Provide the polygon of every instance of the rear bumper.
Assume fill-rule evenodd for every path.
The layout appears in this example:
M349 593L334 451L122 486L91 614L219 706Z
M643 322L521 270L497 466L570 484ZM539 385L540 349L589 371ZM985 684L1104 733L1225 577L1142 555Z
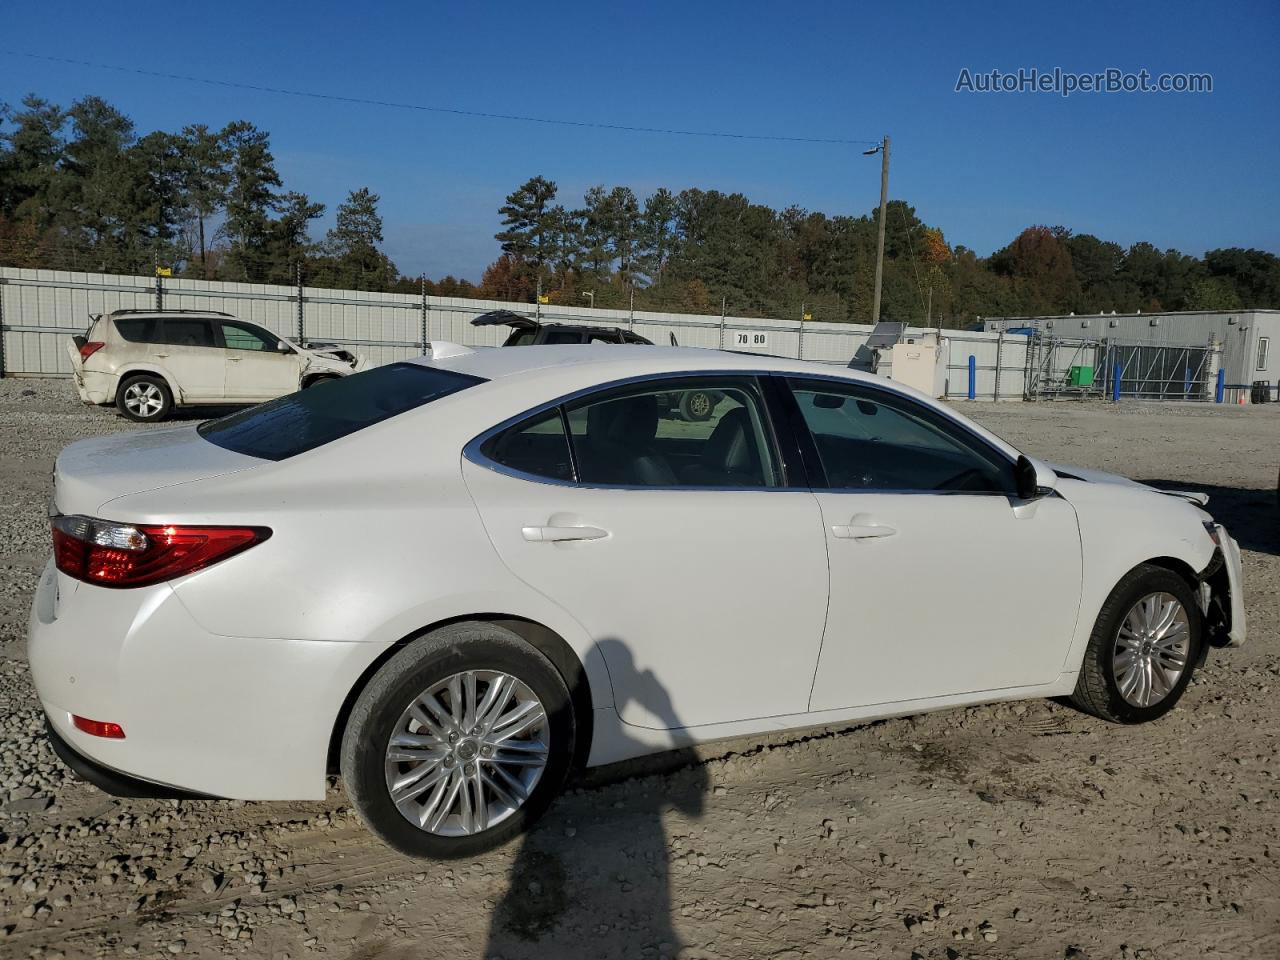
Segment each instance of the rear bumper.
M116 797L159 799L217 799L210 796L132 777L101 764L75 750L58 732L50 718L46 717L46 732L55 753L81 779L92 784L107 793Z
M28 623L28 655L36 692L68 765L105 789L158 789L248 800L322 800L325 789L331 736L346 697L383 645L370 643L241 638L212 634L199 627L168 584L120 591L80 583L57 572L50 562L42 576ZM72 715L121 724L125 739L102 739L74 727Z

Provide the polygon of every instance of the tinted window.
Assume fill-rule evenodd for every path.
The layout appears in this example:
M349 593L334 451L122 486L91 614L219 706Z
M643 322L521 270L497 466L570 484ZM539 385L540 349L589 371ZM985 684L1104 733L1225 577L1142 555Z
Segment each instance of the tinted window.
M239 350L275 352L278 338L264 330L240 323L223 322L220 327L225 345L228 349Z
M566 407L581 482L641 486L681 486L770 487L781 483L769 440L763 409L753 381L734 378L713 378L704 380L665 381L660 388L654 384L585 398Z
M559 408L555 408L509 428L486 441L480 450L485 456L497 463L526 474L563 481L574 480L571 454Z
M403 362L334 380L201 425L198 432L212 443L236 452L269 460L282 460L356 432L361 429L484 381L479 378Z
M578 344L583 342L583 334L577 331L569 330L548 330L543 340L544 344L552 345L557 344Z
M157 333L156 329L158 322L156 318L130 318L126 319L115 319L114 324L119 335L128 342L148 343L155 342L157 338Z
M936 413L909 400L881 392L822 381L789 381L813 440L830 488L919 491L1007 492L1013 489L1011 466L1005 458Z
M202 347L211 347L215 345L212 323L208 319L166 317L161 323L158 337L155 342L179 346Z

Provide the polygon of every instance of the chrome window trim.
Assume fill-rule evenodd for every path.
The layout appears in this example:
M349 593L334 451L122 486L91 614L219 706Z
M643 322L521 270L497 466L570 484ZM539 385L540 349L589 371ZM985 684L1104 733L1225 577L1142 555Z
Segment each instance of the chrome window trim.
M770 370L745 369L741 370L697 370L638 375L593 385L532 407L501 422L473 438L463 447L463 457L476 465L513 478L546 485L582 489L682 492L839 493L948 496L996 496L1008 499L1010 495L1007 491L960 491L845 488L780 485L768 487L712 486L658 486L588 483L560 480L528 473L508 467L485 456L480 448L489 439L512 426L552 408L559 407L593 393L633 384L700 377L774 377L786 380L820 380L881 393L912 403L918 403L913 398L892 388L860 380L818 372L810 373ZM1013 467L1017 461L966 425L943 411L933 411L946 418L948 422ZM776 446L776 429L763 396L760 400L764 415ZM566 417L562 417L571 456L576 460Z
M564 406L577 399L596 393L636 384L702 377L733 378L757 378L771 375L771 371L705 370L691 370L639 375L601 383L568 394L530 408L499 423L476 436L463 447L463 457L474 464L512 478L554 486L577 489L673 492L699 492L810 493L810 487L781 484L773 486L644 485L591 483L564 480L531 474L501 464L484 455L481 448L485 442L507 429L550 409ZM764 396L758 399L761 414L770 433L771 441L776 448L775 430ZM569 437L567 416L562 416L571 455L576 461L576 453ZM782 469L781 456L772 450L778 463L778 470Z

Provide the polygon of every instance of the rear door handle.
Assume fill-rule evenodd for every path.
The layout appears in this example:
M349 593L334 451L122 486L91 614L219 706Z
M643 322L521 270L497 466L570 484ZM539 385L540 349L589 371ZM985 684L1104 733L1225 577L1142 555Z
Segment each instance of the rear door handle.
M527 526L522 528L522 533L525 540L532 542L549 542L591 540L600 539L608 536L608 531L593 526Z
M237 356L231 356L226 358L232 362L240 362L242 358Z
M856 514L849 525L836 525L831 528L834 536L838 538L859 540L883 538L895 535L897 531L893 527L876 523L869 514Z

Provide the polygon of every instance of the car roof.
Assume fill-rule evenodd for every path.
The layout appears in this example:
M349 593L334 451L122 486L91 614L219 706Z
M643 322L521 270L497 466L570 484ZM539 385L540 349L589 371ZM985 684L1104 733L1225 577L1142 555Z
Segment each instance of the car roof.
M430 356L414 358L409 362L441 368L490 380L518 376L552 367L571 365L579 369L585 366L599 366L601 380L666 373L693 372L782 372L800 375L836 376L853 380L882 383L883 379L839 365L795 360L767 355L725 351L708 348L630 344L571 344L567 345L535 345L516 348L480 348L435 359Z

